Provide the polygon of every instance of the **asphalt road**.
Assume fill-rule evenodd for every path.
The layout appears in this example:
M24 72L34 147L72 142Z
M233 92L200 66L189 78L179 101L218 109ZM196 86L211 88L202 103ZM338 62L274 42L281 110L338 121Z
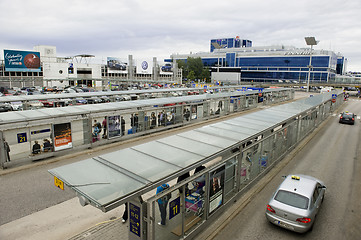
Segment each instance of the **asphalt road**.
M338 114L330 118L327 123L283 169L252 199L226 227L222 229L214 239L216 240L257 239L277 240L282 239L345 239L350 240L357 239L361 239L361 163L361 120L357 119L355 125L346 125L338 123ZM282 181L282 175L286 175L290 173L312 175L324 181L327 188L324 202L320 210L316 219L313 231L302 234L298 234L278 227L268 222L265 217L265 213L266 205L273 192ZM354 112L361 117L361 100L354 99L350 99L348 103L344 104L340 110Z

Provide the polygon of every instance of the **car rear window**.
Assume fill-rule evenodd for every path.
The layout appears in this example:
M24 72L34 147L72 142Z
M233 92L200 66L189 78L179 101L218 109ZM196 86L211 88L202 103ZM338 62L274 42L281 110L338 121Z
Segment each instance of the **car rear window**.
M344 113L342 117L345 118L352 118L353 117L352 114L346 113L345 115Z
M300 195L296 193L291 192L282 190L279 190L275 197L275 200L291 206L303 209L307 209L309 200L307 197Z

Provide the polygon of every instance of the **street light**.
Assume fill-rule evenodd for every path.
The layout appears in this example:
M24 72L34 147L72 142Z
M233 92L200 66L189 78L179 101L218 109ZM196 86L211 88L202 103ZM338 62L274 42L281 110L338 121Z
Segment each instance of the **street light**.
M219 49L221 49L225 47L224 45L220 45L220 44L216 42L213 42L211 43L214 48L217 49L218 53L218 59L217 68L217 72L219 72L219 67L220 63L219 59L220 61L219 56Z
M315 37L305 37L306 44L310 46L311 46L310 56L309 67L308 65L309 70L308 73L307 88L307 92L309 92L309 87L310 77L312 65L312 54L313 46L318 44L319 42L320 41L316 41Z

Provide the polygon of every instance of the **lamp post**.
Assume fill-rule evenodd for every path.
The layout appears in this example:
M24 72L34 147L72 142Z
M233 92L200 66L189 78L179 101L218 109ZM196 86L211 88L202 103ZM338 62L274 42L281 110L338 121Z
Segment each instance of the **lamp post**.
M319 41L316 41L315 37L305 37L306 44L310 46L311 46L310 55L310 59L308 67L309 69L308 73L307 88L307 92L309 92L309 87L310 79L312 64L312 54L313 46L318 44Z

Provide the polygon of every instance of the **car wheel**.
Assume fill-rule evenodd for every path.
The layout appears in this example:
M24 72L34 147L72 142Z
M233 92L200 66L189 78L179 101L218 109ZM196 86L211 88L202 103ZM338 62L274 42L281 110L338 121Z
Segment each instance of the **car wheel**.
M311 228L309 230L310 232L313 231L314 224L312 224ZM315 215L315 217L316 217L316 216Z

